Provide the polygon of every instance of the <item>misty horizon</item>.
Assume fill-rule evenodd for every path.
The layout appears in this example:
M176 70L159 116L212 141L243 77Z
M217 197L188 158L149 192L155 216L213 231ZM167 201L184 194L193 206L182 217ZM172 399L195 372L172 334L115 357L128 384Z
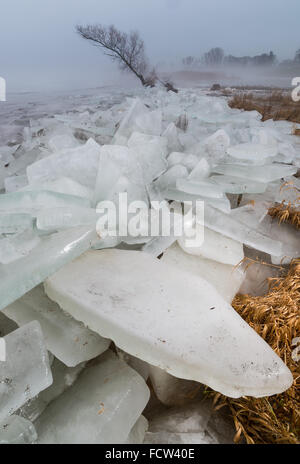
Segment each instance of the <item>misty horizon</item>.
M199 58L212 47L222 47L226 55L243 56L253 56L273 51L280 61L286 59L293 59L296 51L300 46L298 34L299 2L295 0L288 0L284 3L268 0L262 3L257 0L242 2L235 0L216 1L176 0L153 1L149 4L135 0L131 0L125 3L120 0L85 0L46 1L42 4L36 0L30 0L25 3L18 0L4 1L0 22L0 36L3 47L0 75L7 80L7 92L65 90L70 89L91 88L106 85L138 85L131 76L124 77L115 65L96 48L82 40L75 31L76 24L114 24L122 31L138 30L145 43L147 56L154 66L164 63L172 69L180 70L181 59L190 55Z

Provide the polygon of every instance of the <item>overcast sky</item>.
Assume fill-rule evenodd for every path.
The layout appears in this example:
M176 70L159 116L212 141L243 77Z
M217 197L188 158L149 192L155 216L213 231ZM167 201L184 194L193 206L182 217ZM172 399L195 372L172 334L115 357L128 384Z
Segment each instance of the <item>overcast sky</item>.
M75 34L74 27L77 23L93 23L114 24L125 32L137 28L145 40L147 53L154 64L162 60L173 60L189 55L201 56L208 49L215 46L222 46L226 53L237 55L252 55L272 50L281 58L292 58L300 44L299 28L300 10L300 0L294 0L44 0L0 0L0 41L1 51L0 76L6 77L8 91L15 91L87 88L116 82L119 76L117 69L95 48Z

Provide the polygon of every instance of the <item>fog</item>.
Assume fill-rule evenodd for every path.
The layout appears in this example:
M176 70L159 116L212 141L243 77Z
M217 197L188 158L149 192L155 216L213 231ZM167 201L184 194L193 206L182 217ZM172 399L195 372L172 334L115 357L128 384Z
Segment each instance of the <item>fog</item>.
M299 0L242 0L150 0L1 0L0 29L1 56L0 75L6 79L8 92L61 90L86 88L118 83L139 85L132 78L121 76L117 67L95 47L81 39L74 31L74 26L78 23L93 23L114 24L123 31L138 29L145 41L148 57L154 65L163 61L176 68L182 57L192 55L199 57L211 47L220 46L229 54L238 56L247 55L254 55L273 50L280 59L293 58L296 49L300 47L299 30L300 4Z

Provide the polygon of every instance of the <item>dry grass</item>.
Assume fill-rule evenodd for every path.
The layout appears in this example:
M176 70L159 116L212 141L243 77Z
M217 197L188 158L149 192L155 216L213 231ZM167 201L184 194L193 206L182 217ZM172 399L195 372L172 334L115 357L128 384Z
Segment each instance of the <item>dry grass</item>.
M289 93L279 90L278 90L267 93L259 94L240 92L231 99L228 104L232 108L242 109L248 111L257 110L262 116L262 121L265 121L269 119L290 121L296 123L300 123L300 102L294 102ZM300 130L296 126L293 133L296 135L300 135Z
M299 395L300 379L299 364L292 359L292 340L299 336L300 326L300 259L293 262L287 275L282 278L273 279L268 295L258 297L254 297L247 295L237 295L233 302L233 307L249 324L258 334L262 336L293 372L294 380L293 386L287 391L279 395L258 399L247 397L236 399L227 398L219 394L215 395L215 403L218 409L228 405L231 411L236 429L235 443L245 438L248 444L300 444L300 399Z
M284 201L280 204L276 204L268 210L268 214L272 217L277 219L280 224L284 222L288 223L294 226L298 229L300 229L300 192L298 188L291 182L287 182L281 186L281 192L288 191L288 190L293 191L295 195L295 200L294 198L293 204Z
M278 219L279 223L285 222L289 223L293 225L298 229L300 229L300 211L293 208L291 204L285 205L287 204L282 203L274 206L269 209L268 214L272 217Z

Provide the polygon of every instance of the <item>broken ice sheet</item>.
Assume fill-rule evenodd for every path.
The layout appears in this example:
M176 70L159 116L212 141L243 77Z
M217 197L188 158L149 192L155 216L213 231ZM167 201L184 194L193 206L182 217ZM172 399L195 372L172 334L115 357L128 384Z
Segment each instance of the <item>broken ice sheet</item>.
M143 416L140 416L136 423L130 432L130 433L125 443L126 444L143 444L146 432L148 429L148 423L147 419Z
M165 252L161 259L164 263L171 265L202 278L208 281L228 303L231 303L233 299L238 292L245 278L245 274L241 268L241 266L235 266L224 264L186 253L182 249L177 243L168 248Z
M171 122L163 133L162 136L168 139L168 148L169 152L180 152L183 148L179 140L178 134L178 130L173 122Z
M178 239L178 243L185 252L192 255L201 256L204 258L216 261L225 264L233 265L234 266L240 263L244 257L243 247L242 243L231 239L221 234L207 228L204 228L204 239L202 244L198 246L189 246L190 239L185 235ZM191 227L189 231L190 233L193 229L196 235L196 227Z
M213 207L226 213L230 213L231 207L230 202L224 193L221 198L206 197L199 194L193 194L189 193L173 188L169 188L163 192L164 197L169 200L175 200L173 201L184 202L186 201L193 202L195 205L197 200L203 201L205 205L206 204L213 206Z
M163 173L167 168L167 160L166 162L168 140L164 137L146 135L135 131L131 136L128 142L128 147L132 150L141 166L144 179L144 182L147 184L151 182Z
M45 289L48 296L77 319L83 322L102 336L112 339L116 345L126 352L162 369L177 377L193 380L203 383L228 396L236 397L247 395L259 397L282 392L291 386L292 378L290 371L266 343L243 320L209 283L199 277L164 263L143 252L113 249L97 252L89 251L46 280Z
M202 224L206 227L225 236L242 243L248 246L275 256L282 256L282 242L272 239L268 236L253 229L245 224L240 222L230 215L211 207L206 202L205 206L204 221Z
M22 417L33 422L42 414L48 405L62 394L75 383L78 377L85 367L87 363L82 363L74 367L68 367L57 359L55 357L51 365L51 369L53 378L53 383L49 387L42 391L36 396L24 404L21 408L15 412Z
M289 166L280 164L269 164L261 166L253 166L233 164L221 164L214 167L213 170L214 173L222 174L237 177L248 179L252 179L254 181L265 183L270 182L288 176L292 176L297 172L297 168L293 166Z
M221 417L220 411L216 412L213 411L213 406L209 400L202 400L191 405L174 408L169 409L156 414L149 419L149 429L146 434L144 444L226 444L233 443L235 432L232 422L225 418Z
M28 255L41 241L38 235L32 230L28 230L17 234L0 239L0 264L7 264Z
M94 193L93 190L68 177L59 177L59 178L51 181L43 182L34 182L25 187L23 190L29 191L32 190L45 190L64 194L71 195L77 197L82 197L92 201Z
M138 97L131 102L131 106L127 111L120 123L115 135L114 140L119 140L122 136L125 140L130 137L135 126L135 120L140 117L149 113L149 111Z
M222 188L223 192L228 193L234 194L253 193L265 193L267 186L267 184L251 181L233 176L219 175L217 176L211 176L210 181L215 183Z
M232 157L241 160L248 161L251 163L255 163L262 164L262 160L269 159L277 155L278 149L276 145L269 145L257 144L245 143L243 144L237 145L227 148L227 153Z
M37 439L37 434L34 425L30 421L16 415L11 415L4 420L0 424L0 444L30 444L34 443Z
M157 136L160 136L162 131L162 112L159 110L153 110L155 111L150 111L140 115L135 119L135 124L137 128L137 131L141 132L145 134Z
M29 184L28 183L27 175L20 175L18 176L14 176L8 177L4 179L4 185L6 193L9 193L14 192L21 189L25 187Z
M156 396L162 404L169 406L180 405L189 403L202 394L204 387L202 384L190 380L180 379L169 374L165 371L155 366L149 366L150 380Z
M27 167L27 174L29 183L50 181L61 177L62 173L67 173L68 177L69 177L85 186L93 189L95 185L99 161L100 147L93 139L89 139L85 144L75 148L63 150L38 161Z
M27 166L36 161L37 157L40 152L41 151L37 149L32 149L34 150L28 151L19 158L13 161L6 167L0 168L0 191L4 186L5 179L16 174L24 174Z
M149 390L144 380L132 369L114 355L111 351L107 351L98 361L95 365L90 366L83 371L76 382L64 393L52 402L36 422L36 426L39 438L38 443L70 444L74 443L87 444L108 444L125 443L133 427L139 418L149 399Z
M42 282L48 276L56 271L67 262L75 258L92 246L94 242L99 241L94 227L84 227L74 228L59 232L43 238L40 244L33 249L29 255L22 258L15 262L10 263L6 265L0 265L0 272L1 276L0 285L0 309L5 307Z
M49 231L58 230L74 227L82 226L87 225L96 225L97 220L99 216L94 209L90 208L72 207L59 207L55 208L47 208L40 210L37 214L37 218L36 225L39 230Z
M21 326L33 320L37 320L40 324L44 333L45 341L48 350L69 367L75 366L82 362L94 358L105 351L110 346L110 341L101 337L96 333L92 331L66 313L55 303L48 298L45 294L41 284L7 307L2 310L4 314Z
M21 328L5 336L4 338L6 346L6 361L0 363L0 421L4 420L7 416L12 414L26 402L32 398L52 384L52 376L49 364L48 353L45 345L41 327L37 321L34 321Z
M189 179L196 181L204 179L209 177L211 172L211 168L208 162L205 158L202 158L192 171L189 176Z
M58 193L50 191L45 191L26 191L16 192L0 195L0 212L4 213L28 213L34 215L39 209L71 206L86 207L86 208L90 207L91 203L88 199L80 197Z
M105 200L110 200L114 199L114 195L120 192L127 191L134 188L135 194L134 200L139 200L143 199L143 196L146 196L141 168L134 152L130 151L127 147L116 145L105 145L101 147L99 162L99 166L97 170L97 177L94 198L95 203Z
M172 187L176 187L176 183L177 179L186 178L188 177L188 170L183 166L179 164L176 164L170 168L163 174L154 182L154 186L161 190L162 191L168 188Z
M0 234L13 234L23 232L26 230L33 229L33 218L30 214L18 213L0 212Z

